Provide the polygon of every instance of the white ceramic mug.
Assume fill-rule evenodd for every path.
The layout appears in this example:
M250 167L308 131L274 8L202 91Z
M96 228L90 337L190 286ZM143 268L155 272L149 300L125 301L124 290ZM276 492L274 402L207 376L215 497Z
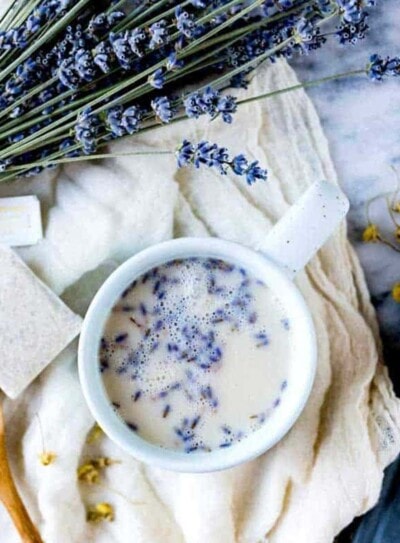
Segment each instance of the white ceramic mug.
M315 330L309 310L293 279L333 232L348 211L348 200L337 187L326 182L318 182L310 187L301 198L285 215L269 233L262 247L255 251L238 244L214 238L181 238L161 243L140 252L120 266L106 281L96 295L87 313L82 329L79 348L79 371L82 388L88 404L96 420L109 437L129 453L140 460L166 469L188 472L205 472L228 468L256 457L270 448L280 440L292 426L300 414L310 394L315 374L317 356ZM112 308L122 293L135 279L151 269L172 260L191 257L216 258L243 267L277 293L286 310L292 324L293 340L297 346L295 355L289 365L288 386L285 393L285 399L269 418L268 423L231 447L205 452L189 453L163 448L147 442L129 429L125 423L114 410L107 396L100 373L98 352L104 326Z

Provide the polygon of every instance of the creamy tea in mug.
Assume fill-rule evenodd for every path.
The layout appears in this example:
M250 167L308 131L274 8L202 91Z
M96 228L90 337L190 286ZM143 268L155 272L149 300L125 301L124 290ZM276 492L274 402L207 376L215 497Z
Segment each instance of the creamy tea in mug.
M172 261L151 270L137 279L122 293L107 320L99 349L99 361L103 382L111 403L130 429L152 444L189 453L228 447L268 424L269 417L285 399L289 364L294 346L291 340L291 323L276 293L246 270L221 260L205 258L192 258Z

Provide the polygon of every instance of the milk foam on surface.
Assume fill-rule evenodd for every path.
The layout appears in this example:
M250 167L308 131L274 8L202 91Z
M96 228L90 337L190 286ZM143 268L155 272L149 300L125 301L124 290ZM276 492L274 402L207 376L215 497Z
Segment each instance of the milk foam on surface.
M213 450L230 446L268 423L268 418L284 399L290 359L292 355L291 324L276 294L245 270L227 262L213 259L192 258L173 261L153 269L136 280L124 291L108 318L99 350L99 365L106 391L115 409L131 430L149 442L164 447L188 452Z

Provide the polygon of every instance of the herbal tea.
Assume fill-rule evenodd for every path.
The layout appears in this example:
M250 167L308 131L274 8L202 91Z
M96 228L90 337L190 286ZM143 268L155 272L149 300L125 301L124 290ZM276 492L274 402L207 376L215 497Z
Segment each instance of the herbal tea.
M201 450L209 451L230 446L266 424L269 416L284 398L289 360L291 356L290 323L278 298L267 286L252 276L244 269L220 260L193 258L182 260L176 260L153 269L136 280L123 293L108 318L99 350L99 362L106 391L115 409L130 428L146 440L159 446L191 452Z

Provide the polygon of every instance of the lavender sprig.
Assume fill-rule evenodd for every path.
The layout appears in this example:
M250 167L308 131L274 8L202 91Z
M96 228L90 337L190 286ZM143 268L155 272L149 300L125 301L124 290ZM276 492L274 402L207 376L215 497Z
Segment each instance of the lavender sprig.
M377 54L375 54L370 57L370 61L367 67L367 73L369 78L374 81L382 81L386 77L396 77L400 76L400 57L392 57L394 58L386 57L384 58Z
M245 176L247 182L250 186L257 180L267 180L267 171L263 169L258 165L258 161L249 162L243 154L230 158L227 149L206 141L202 141L198 144L194 144L185 139L176 152L177 163L179 167L194 165L197 169L203 165L211 168L215 168L220 174L225 175L230 171L239 176Z
M213 119L217 118L221 114L223 121L230 124L237 109L237 100L235 97L228 95L223 95L220 91L216 90L211 87L207 87L204 92L198 91L190 94L184 101L185 112L188 117L197 119L202 115L207 114Z

